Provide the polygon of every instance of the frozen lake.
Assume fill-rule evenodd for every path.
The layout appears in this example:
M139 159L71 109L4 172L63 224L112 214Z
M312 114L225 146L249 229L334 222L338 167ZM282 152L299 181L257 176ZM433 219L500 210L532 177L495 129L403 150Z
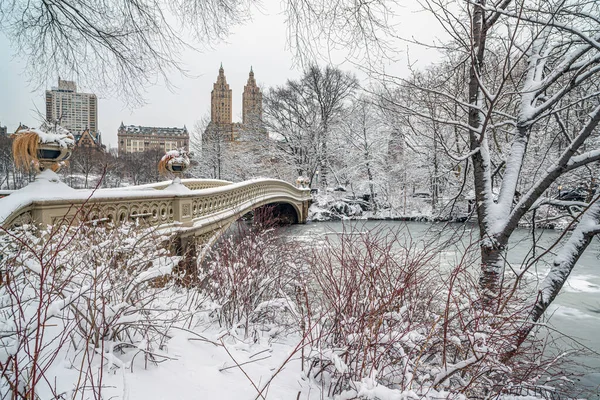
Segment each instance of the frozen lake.
M552 314L549 324L558 331L576 339L594 351L600 354L600 240L596 237L590 246L581 257L561 293L553 303L548 314ZM435 246L441 247L440 260L441 265L452 265L461 254L464 248L471 240L476 241L479 229L474 225L465 225L453 224L449 225L412 222L388 221L346 221L342 222L331 222L309 223L305 225L296 225L285 228L290 235L302 240L312 240L353 227L354 232L362 232L378 228L394 230L403 229L415 240L423 239L432 240ZM507 261L512 268L519 269L532 255L532 235L530 230L519 229L513 235L507 257ZM588 372L581 379L581 385L598 389L600 385L600 356L578 360L599 372ZM535 256L539 256L548 245L555 242L565 232L549 230L535 230L537 247ZM531 268L531 278L543 278L547 272L551 256L546 256L537 263L537 269ZM448 246L446 241L456 239L454 245Z

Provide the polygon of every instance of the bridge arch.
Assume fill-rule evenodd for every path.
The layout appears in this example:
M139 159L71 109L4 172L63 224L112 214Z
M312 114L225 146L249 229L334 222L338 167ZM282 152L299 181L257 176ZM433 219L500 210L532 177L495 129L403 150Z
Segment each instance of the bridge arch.
M302 211L298 206L292 202L282 201L278 201L265 204L257 207L252 210L253 214L253 219L256 223L264 225L286 225L299 223L302 219Z

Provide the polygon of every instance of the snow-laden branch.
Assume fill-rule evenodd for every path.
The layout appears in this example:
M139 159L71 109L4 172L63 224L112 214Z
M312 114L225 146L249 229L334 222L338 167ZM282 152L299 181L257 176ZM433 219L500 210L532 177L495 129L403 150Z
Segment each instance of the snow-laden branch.
M418 85L411 81L406 79L401 79L400 81L407 86L424 92L437 95L448 99L466 108L474 108L475 106L459 99L454 95L438 90L419 85Z
M554 94L539 105L530 108L529 114L526 118L530 124L537 119L543 113L551 108L560 101L570 92L576 87L577 87L586 80L596 76L600 71L600 66L596 66L588 71L570 79L569 82L564 85ZM542 87L536 90L536 95L540 95L547 90L549 85L543 85Z
M535 322L539 319L560 291L570 274L577 261L589 244L594 235L600 232L599 226L600 222L600 191L597 191L594 200L587 209L583 212L579 223L565 244L558 253L548 274L541 283L538 298L531 316L531 320Z
M562 200L547 198L542 198L536 202L529 210L537 209L543 205L550 205L560 207L575 207L573 206L582 207L586 207L589 205L587 202L579 201L570 201Z
M537 115L535 119L528 122L532 125L541 120L550 116L555 116L560 113L564 111L572 109L575 106L580 105L586 101L600 96L600 91L593 91L579 97L575 100L570 102L561 103L561 106L553 107L544 111L543 113ZM568 140L570 143L570 138Z
M496 207L492 216L496 221L503 221L509 213L511 209L523 163L526 154L531 128L524 121L528 119L535 100L535 95L533 89L542 78L544 69L546 64L548 48L542 55L541 51L546 39L546 37L536 39L532 45L531 54L528 59L528 65L527 72L520 101L519 116L519 120L516 127L516 135L511 146L509 155L506 161L506 166Z
M469 1L470 4L480 7L487 11L491 11L508 17L515 18L519 20L532 23L537 25L557 28L570 33L576 36L586 43L600 51L600 34L592 37L577 29L573 25L567 25L560 23L553 14L550 19L542 20L530 17L523 13L517 13L509 11L489 5L483 5L479 3L474 3L473 1Z
M389 103L401 109L409 112L420 117L436 122L443 124L460 127L468 131L472 131L481 134L481 128L472 127L459 121L440 118L431 115L417 110L413 108L406 106L392 100L388 99ZM386 106L381 106L382 109L393 112L398 110L394 110Z
M595 130L600 122L600 106L597 106L590 114L590 118L553 166L547 170L546 174L540 178L518 202L514 207L508 218L504 219L501 229L504 235L509 235L516 227L521 218L528 212L531 206L536 202L558 177L568 171L594 161L600 159L600 155L597 150L586 153L578 156L574 156L580 148Z
M439 142L442 146L444 148L445 154L453 160L457 162L461 162L467 160L480 151L480 148L478 147L474 149L468 153L463 155L456 155L452 154L452 152L443 141L444 140L440 140Z
M442 369L436 376L434 380L433 385L435 388L439 384L443 382L454 374L462 370L463 369L475 364L481 360L484 356L478 357L474 355L467 359L452 365L449 365Z
M572 157L569 161L566 167L565 171L570 171L593 162L600 160L600 148L595 150L594 150Z

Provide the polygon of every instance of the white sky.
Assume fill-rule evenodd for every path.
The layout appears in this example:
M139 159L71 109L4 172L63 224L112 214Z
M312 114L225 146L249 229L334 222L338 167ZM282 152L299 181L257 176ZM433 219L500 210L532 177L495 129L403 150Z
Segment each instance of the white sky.
M210 92L218 74L218 69L222 61L228 83L233 92L233 121L241 121L241 96L252 65L257 83L264 88L283 84L287 79L300 77L300 70L294 67L291 54L286 48L286 31L283 17L279 11L278 0L267 0L260 11L255 11L251 22L235 28L225 43L221 43L213 50L202 53L190 52L184 55L183 64L190 77L182 76L178 73L171 74L170 79L175 88L173 93L163 83L147 88L145 99L148 104L137 109L128 109L122 101L116 98L98 98L98 121L104 144L116 147L118 127L122 121L126 124L153 126L181 127L185 125L191 130L197 120L210 113ZM9 132L14 132L20 122L29 126L38 126L41 121L37 110L45 115L44 90L57 85L58 76L51 82L46 82L46 88L36 89L29 84L22 61L14 52L5 36L0 33L0 125L8 127ZM402 10L400 20L400 33L408 37L413 36L425 41L430 40L437 30L434 19L430 15ZM411 47L411 62L417 61L419 65L425 65L438 57L435 52ZM406 56L400 55L397 62L385 67L396 74L406 75ZM365 78L349 63L340 63L339 68L356 72L359 78ZM91 92L88 88L77 82L79 92ZM398 43L399 48L406 49L406 44Z

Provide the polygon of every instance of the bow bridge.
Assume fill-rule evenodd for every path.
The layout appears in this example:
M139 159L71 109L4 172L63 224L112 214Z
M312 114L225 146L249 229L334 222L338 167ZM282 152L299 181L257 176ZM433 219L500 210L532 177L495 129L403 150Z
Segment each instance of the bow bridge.
M272 179L259 179L235 183L218 180L184 179L177 183L166 182L115 189L75 190L61 182L56 174L48 170L38 175L35 181L24 188L16 191L2 191L0 201L0 226L9 229L26 224L53 225L77 220L86 223L121 223L125 221L138 221L144 224L177 233L183 245L193 239L193 243L205 240L216 232L221 231L248 212L268 206L273 218L282 219L288 223L305 223L311 198L310 190L298 188L284 181Z

